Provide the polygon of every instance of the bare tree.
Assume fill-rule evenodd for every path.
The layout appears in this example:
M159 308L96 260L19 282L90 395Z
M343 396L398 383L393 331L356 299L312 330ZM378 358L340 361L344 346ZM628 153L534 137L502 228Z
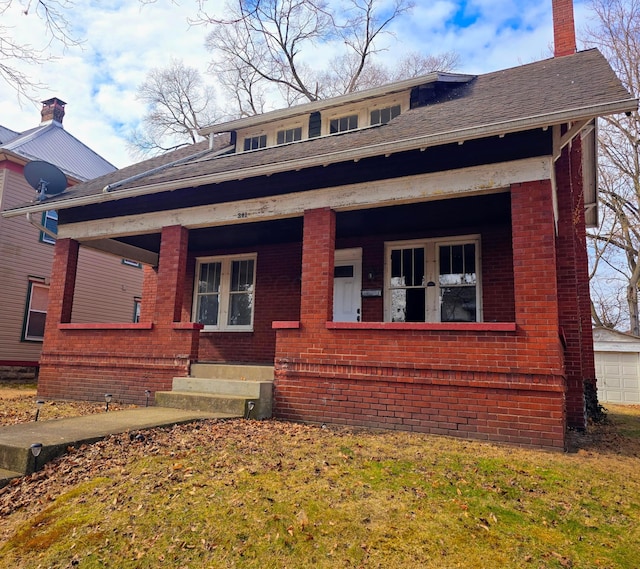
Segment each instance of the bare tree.
M7 16L12 12L20 12L26 17L32 17L38 19L43 28L43 37L48 41L41 47L35 47L28 43L22 43L15 39L12 28L0 22L0 78L13 88L21 96L30 97L30 91L45 87L36 82L25 72L20 69L20 64L25 63L29 65L40 64L52 59L47 48L53 43L58 43L65 47L77 46L81 43L72 33L67 15L74 7L74 3L70 0L29 0L26 5L15 0L0 0L0 17Z
M393 0L390 4L377 0L349 0L344 10L322 0L236 0L227 6L228 18L221 20L208 15L204 10L203 0L200 0L200 21L213 25L205 43L215 57L210 70L218 76L235 101L239 116L245 116L262 112L269 93L289 106L305 101L312 101L347 93L435 70L451 70L457 63L457 56L451 53L435 56L411 54L392 71L374 60L381 48L379 39L390 32L390 24L413 8L410 0Z
M640 116L637 111L626 115L619 115L603 118L600 124L599 139L600 159L599 172L600 205L603 219L599 229L591 235L594 246L596 268L607 266L625 279L627 309L629 326L632 333L640 336L640 318L638 304L638 287L640 280L640 160L638 153L640 142ZM591 0L594 24L586 30L585 39L588 45L598 47L608 60L629 92L637 98L640 94L640 0ZM594 307L596 321L607 322L611 318L602 312L598 314ZM611 294L612 298L616 297L615 289Z
M148 74L144 82L138 87L137 98L147 105L148 111L141 122L141 127L129 137L129 146L132 151L142 155L159 153L197 142L199 138L196 130L219 119L215 106L215 96L212 88L206 85L197 69L187 66L180 60L172 60L168 67L162 69L154 68Z

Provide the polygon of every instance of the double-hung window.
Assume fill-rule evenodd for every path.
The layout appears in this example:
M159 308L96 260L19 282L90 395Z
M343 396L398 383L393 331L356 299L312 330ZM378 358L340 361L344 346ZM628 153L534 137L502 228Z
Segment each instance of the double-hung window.
M49 286L43 283L35 281L29 281L23 329L23 340L30 341L43 341L46 318L48 306Z
M216 257L199 259L197 263L195 284L193 316L194 321L203 324L207 330L245 331L252 330L254 311L255 278L256 254L230 257Z
M393 322L472 322L481 321L480 260L479 238L475 236L437 240L431 240L387 243L386 248L386 265L385 320Z
M49 230L52 234L57 234L58 218L57 211L53 210L48 210L43 213L42 220L42 225ZM40 241L46 243L51 244L55 244L56 239L47 233L41 230L40 235Z

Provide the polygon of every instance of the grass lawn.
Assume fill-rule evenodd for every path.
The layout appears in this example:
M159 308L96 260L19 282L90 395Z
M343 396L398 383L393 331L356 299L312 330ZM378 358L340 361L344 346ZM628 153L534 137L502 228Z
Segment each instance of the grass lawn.
M0 490L0 568L242 568L530 568L636 568L640 566L640 407L609 406L608 425L591 427L586 435L576 437L576 452L561 454L408 433L322 428L275 421L209 421L173 428L119 436L73 451L34 474ZM19 397L9 400L15 409L23 399L31 409L33 398Z

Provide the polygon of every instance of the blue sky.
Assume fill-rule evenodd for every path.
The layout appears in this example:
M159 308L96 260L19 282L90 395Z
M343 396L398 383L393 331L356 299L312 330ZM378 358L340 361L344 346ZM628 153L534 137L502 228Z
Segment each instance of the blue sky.
M15 37L51 52L57 59L40 66L23 69L31 76L48 87L32 94L37 102L56 95L68 103L64 124L68 131L120 168L135 160L127 153L124 137L144 115L145 109L135 97L136 88L150 69L165 67L171 58L180 59L205 73L210 56L204 48L206 27L189 25L188 18L196 13L196 0L159 0L146 6L135 0L77 0L71 19L85 41L82 47L63 50L55 46L48 47L42 26L33 15L23 16L19 0L14 0L12 7L3 16L3 24L12 26ZM390 63L402 52L417 51L428 53L456 51L460 56L459 72L480 73L506 68L550 56L552 47L551 0L433 0L416 0L412 14L395 22L392 36L386 37L382 59ZM0 124L18 132L39 125L39 105L18 98L13 90L0 82L0 102L4 111L0 117ZM585 2L575 0L576 27L581 29L589 16ZM208 0L207 5L222 13L222 0ZM314 53L306 57L309 65L323 65ZM213 83L213 77L204 76Z

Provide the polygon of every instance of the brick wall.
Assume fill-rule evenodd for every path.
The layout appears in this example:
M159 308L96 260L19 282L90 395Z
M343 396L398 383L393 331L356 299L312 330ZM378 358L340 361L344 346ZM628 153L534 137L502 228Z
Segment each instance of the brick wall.
M586 246L583 191L582 186L582 166L580 141L578 137L563 152L556 164L556 177L559 189L558 194L558 204L559 214L557 248L558 270L558 295L560 307L560 325L564 335L567 383L567 405L568 423L571 428L583 429L586 425L584 387L585 382L591 382L595 391L595 370L591 321L588 272L588 258Z
M456 331L417 329L376 329L372 328L334 329L326 326L326 315L316 307L331 305L331 291L327 281L331 267L333 219L327 209L305 213L304 259L313 259L313 263L303 263L303 297L300 328L279 330L277 334L275 415L285 419L407 429L557 448L563 448L565 426L563 360L558 331L554 221L550 181L513 185L511 203L513 228L512 247L499 244L500 238L488 236L486 252L501 250L503 259L512 249L512 260L515 331ZM510 270L502 265L499 269L509 280ZM488 286L499 291L498 279ZM496 297L488 304L498 310Z
M156 274L148 270L145 281L145 292L156 288L159 292L151 311L142 311L146 321L139 324L70 324L70 320L78 253L78 243L68 239L58 239L55 248L48 312L38 386L39 395L43 397L103 401L105 393L112 393L115 401L141 404L145 402L145 389L153 391L171 389L172 377L187 375L190 363L198 358L198 326L174 321L182 312L186 258L187 231L180 227L168 227L162 231L161 262ZM154 314L154 323L149 322L148 314Z
M214 250L198 256L257 253L255 307L253 332L202 332L200 339L199 357L201 361L261 363L272 365L275 351L275 332L272 327L272 321L289 320L298 320L300 315L301 263L302 248L300 243L292 243L269 246L260 246L244 250ZM188 262L184 304L191 311L196 259L192 256Z

